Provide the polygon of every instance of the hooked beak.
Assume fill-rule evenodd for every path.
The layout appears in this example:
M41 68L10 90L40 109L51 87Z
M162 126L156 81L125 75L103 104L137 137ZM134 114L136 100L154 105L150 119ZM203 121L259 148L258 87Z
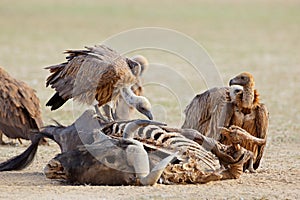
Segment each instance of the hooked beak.
M153 116L151 112L152 111L146 111L142 113L150 120L153 120Z
M234 80L232 78L229 82L229 86L230 86L234 85Z

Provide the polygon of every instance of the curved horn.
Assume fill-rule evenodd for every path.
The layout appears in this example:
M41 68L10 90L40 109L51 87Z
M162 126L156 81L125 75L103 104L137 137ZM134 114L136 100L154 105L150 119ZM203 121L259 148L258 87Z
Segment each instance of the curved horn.
M220 134L225 135L223 136L228 136L231 131L232 130L227 129L229 128L222 127L218 127Z
M266 139L258 138L250 134L246 131L242 129L236 129L237 132L239 136L243 138L245 140L251 141L253 143L259 145L264 145L266 143Z
M178 154L178 152L175 152L175 153L165 158L158 163L151 171L146 177L141 178L140 183L145 186L150 185L154 185L158 180L166 167Z
M253 143L258 145L262 145L266 143L266 139L258 138L252 135L245 130L241 128L238 126L233 125L228 129L224 127L219 127L220 131L220 133L226 136L229 136L230 133L234 133L237 135L230 135L230 137L239 137L243 140L247 140L252 142Z

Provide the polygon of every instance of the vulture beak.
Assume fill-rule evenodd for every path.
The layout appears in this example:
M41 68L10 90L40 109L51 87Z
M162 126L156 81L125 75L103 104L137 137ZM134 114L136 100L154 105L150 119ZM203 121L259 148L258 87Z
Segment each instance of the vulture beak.
M231 86L235 84L233 79L232 78L229 82L229 86Z
M152 111L146 111L143 113L146 117L147 115L147 117L149 120L153 120L153 116L151 112Z

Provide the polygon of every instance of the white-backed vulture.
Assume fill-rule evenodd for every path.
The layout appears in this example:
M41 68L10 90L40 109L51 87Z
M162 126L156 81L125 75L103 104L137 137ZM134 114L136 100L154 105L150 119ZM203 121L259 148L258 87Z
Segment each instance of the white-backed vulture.
M40 102L33 89L28 86L25 82L19 81L9 75L4 69L0 67L0 132L0 144L5 144L2 139L2 134L4 134L9 138L15 139L18 138L30 140L33 140L35 134L30 131L33 130L38 131L43 125L41 113L40 108Z
M182 127L185 128L192 128L197 130L207 136L211 137L224 143L226 143L226 138L222 137L219 132L218 127L229 127L233 125L239 126L257 138L266 139L268 126L268 112L266 106L259 102L259 94L254 88L255 84L253 76L249 72L244 72L231 79L228 85L239 85L243 87L243 93L236 93L237 97L228 103L228 93L230 89L229 87L215 88L211 89L195 97L185 110L186 119ZM254 153L254 169L258 168L260 161L262 157L265 145L259 146L255 144L248 144L246 142L240 145Z
M86 50L68 50L64 53L70 54L66 57L67 62L45 68L49 69L52 74L47 79L46 86L50 86L57 91L45 105L50 106L52 111L60 107L68 100L72 98L79 102L91 105L96 99L99 107L104 105L112 101L115 102L120 94L122 95L126 103L136 108L140 112L152 120L151 105L145 97L135 95L131 89L131 86L137 82L137 75L139 75L141 68L140 64L135 60L123 57L115 51L103 45L96 45L93 47L86 47Z

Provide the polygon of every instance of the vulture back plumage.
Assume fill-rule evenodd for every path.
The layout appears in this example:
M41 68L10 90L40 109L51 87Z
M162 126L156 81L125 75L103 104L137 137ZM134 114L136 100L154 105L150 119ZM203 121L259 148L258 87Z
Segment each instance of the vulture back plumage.
M46 86L50 86L56 90L56 92L52 98L47 102L46 106L51 106L51 110L54 110L62 106L67 100L72 98L82 103L92 104L94 100L98 100L98 105L101 106L116 98L118 89L122 87L134 84L136 81L136 74L139 73L140 67L136 62L127 58L123 57L115 51L103 45L97 45L93 47L86 47L86 50L67 50L67 62L57 65L52 66L45 68L50 70L51 74L46 81Z
M226 102L226 93L229 89L229 87L217 87L208 90L200 94L196 95L193 99L187 106L184 111L185 116L185 120L181 128L189 128L194 129L198 131L204 135L219 140L221 135L215 134L218 130L219 123L220 125L224 119L220 116L223 108Z
M0 111L0 129L7 137L12 138L19 138L32 140L35 134L30 131L33 130L39 130L43 125L41 113L40 108L40 102L33 89L28 86L25 82L19 81L9 75L4 69L0 67Z

